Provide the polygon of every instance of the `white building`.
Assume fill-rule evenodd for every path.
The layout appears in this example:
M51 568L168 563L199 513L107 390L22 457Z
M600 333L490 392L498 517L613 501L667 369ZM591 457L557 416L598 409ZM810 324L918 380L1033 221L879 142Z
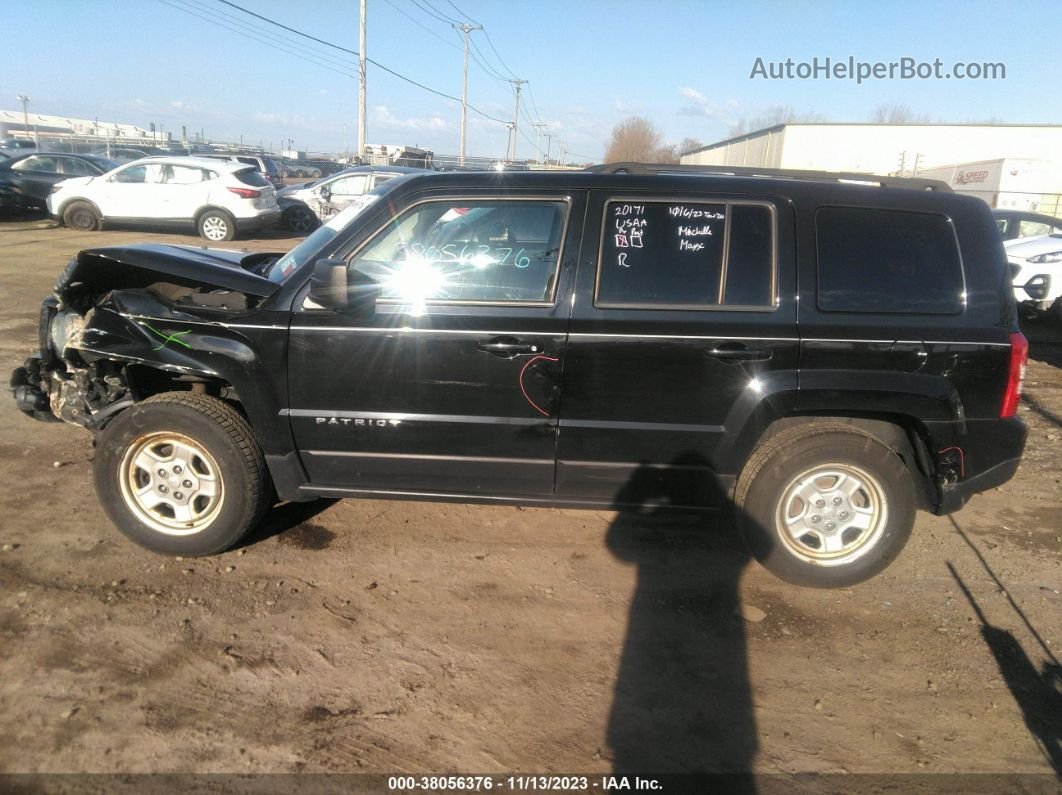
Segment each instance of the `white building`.
M138 141L142 143L150 141L162 142L169 139L170 133L155 132L133 125L114 122L47 115L31 112L25 113L15 110L0 110L0 138L14 137L32 139L35 134L42 139L53 139L74 136L89 136L101 138L115 138Z
M1062 163L1031 159L1004 158L962 163L920 170L918 176L946 181L956 192L970 193L983 199L993 208L1038 212L1062 217Z
M694 164L860 172L887 175L922 173L925 169L950 164L1012 158L1047 161L1062 161L1062 125L960 124L856 124L796 123L777 125L709 145L682 155L682 164Z

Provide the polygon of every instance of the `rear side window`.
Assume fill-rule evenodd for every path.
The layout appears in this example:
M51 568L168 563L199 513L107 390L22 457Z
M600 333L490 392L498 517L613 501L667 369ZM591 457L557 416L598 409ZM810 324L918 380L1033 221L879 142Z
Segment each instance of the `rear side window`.
M595 305L606 308L652 308L675 309L739 308L771 309L774 304L775 226L773 208L766 204L721 201L715 202L616 200L606 202Z
M234 175L241 183L254 187L264 187L269 185L268 180L257 169L251 168L235 171Z
M819 283L818 288L818 307L824 311L950 314L961 312L964 305L964 281L958 245L950 219L941 214L876 209L831 207L818 210L816 217Z

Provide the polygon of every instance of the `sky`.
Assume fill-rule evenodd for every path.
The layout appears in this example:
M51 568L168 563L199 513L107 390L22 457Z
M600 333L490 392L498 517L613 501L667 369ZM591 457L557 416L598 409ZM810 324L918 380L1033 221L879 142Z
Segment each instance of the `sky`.
M547 148L573 162L601 161L614 126L635 115L649 120L667 144L694 139L706 144L725 139L736 123L766 116L778 105L825 122L866 122L885 103L901 103L935 122L1062 123L1062 108L1049 67L1057 48L1057 26L1045 22L1058 16L1054 0L1004 4L977 0L931 2L647 0L367 0L367 47L367 81L367 143L418 145L446 155L459 152L463 44L453 22L476 24L468 72L468 156L504 157L516 103L511 78L525 79L519 112L517 158L532 158ZM321 44L213 0L4 0L0 38L0 109L22 111L16 94L30 95L29 112L133 124L204 133L208 139L246 142L277 151L290 141L295 149L340 153L357 146L357 59L358 41L359 0L231 0L238 6L342 49ZM800 78L798 64L900 62L904 57L951 74L955 64L1005 64L1005 77L987 80L949 78L877 79ZM789 59L792 78L770 79L768 73Z

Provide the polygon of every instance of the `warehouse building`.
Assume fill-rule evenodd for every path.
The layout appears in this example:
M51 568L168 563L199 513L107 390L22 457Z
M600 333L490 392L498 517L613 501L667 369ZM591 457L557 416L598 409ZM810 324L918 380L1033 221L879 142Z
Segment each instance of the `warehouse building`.
M1062 125L955 124L792 123L773 126L702 147L682 155L681 164L694 164L858 172L909 176L927 169L953 164L1012 158L1046 161L1062 160Z

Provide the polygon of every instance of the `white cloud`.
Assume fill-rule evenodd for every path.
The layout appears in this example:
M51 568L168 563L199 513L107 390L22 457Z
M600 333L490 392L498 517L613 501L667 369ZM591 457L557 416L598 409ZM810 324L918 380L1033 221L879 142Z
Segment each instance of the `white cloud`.
M733 99L720 100L710 100L695 88L684 86L679 88L678 93L688 102L679 108L678 113L684 116L702 117L728 123L743 113L742 104Z
M450 126L449 122L438 114L434 114L423 117L416 117L402 118L395 116L386 105L373 106L371 111L374 125L378 125L388 130L394 130L431 131L435 132L448 130Z

